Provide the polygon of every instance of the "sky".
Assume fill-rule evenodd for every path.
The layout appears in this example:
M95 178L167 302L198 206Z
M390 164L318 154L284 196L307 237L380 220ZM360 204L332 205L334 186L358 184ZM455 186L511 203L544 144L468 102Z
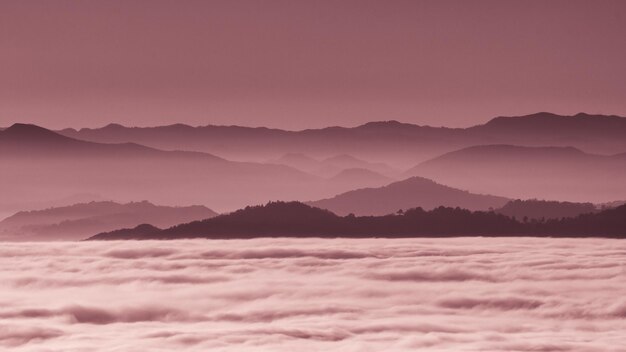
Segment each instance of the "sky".
M499 1L331 0L309 1L277 0L256 1L246 0L183 1L141 0L71 1L1 0L0 5L0 127L26 121L51 128L102 126L112 122L133 126L147 126L180 123L195 125L230 124L298 129L337 125L352 126L375 120L397 120L424 125L462 127L482 123L495 116L523 115L544 110L567 115L581 112L626 115L626 1Z

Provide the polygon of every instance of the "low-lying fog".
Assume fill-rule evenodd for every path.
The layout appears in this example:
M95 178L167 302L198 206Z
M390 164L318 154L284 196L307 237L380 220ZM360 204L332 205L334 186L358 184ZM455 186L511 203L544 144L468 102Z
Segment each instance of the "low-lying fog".
M269 239L218 241L198 240L150 242L6 243L0 247L0 349L20 351L376 351L625 351L626 343L626 241L602 239L463 238L459 239L356 240L298 239Z

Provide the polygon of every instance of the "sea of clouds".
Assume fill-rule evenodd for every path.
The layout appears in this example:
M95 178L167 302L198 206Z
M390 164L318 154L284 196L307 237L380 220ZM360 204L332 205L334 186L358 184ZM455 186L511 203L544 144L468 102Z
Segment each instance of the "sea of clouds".
M604 239L462 238L458 239L270 239L213 241L209 240L54 243L5 243L0 246L0 350L25 351L416 351L626 351L626 241Z

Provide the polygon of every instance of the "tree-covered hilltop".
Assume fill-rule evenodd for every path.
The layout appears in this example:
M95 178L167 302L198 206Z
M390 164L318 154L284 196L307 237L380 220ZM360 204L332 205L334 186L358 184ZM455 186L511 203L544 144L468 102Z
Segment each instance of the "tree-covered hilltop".
M204 220L177 225L163 230L145 225L132 229L125 229L99 234L89 239L95 240L150 239L211 238L216 239L270 237L435 237L458 236L551 236L574 237L626 237L626 206L606 210L598 213L581 215L573 218L555 219L545 221L535 220L524 222L494 212L478 211L473 212L465 209L441 207L428 211L418 208L411 209L384 216L338 216L329 211L315 208L299 202L271 202L260 206L250 206L232 213Z
M591 203L578 203L572 202L550 201L533 199L527 200L517 200L508 201L504 206L495 210L496 212L513 218L522 219L557 219L575 217L582 214L599 212L600 208Z

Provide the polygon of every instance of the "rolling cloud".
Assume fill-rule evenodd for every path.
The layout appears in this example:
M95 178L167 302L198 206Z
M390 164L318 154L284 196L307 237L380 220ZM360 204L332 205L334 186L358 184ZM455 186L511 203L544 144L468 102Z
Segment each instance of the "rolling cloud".
M464 351L620 351L626 349L626 296L625 243L609 239L464 238L460 239L353 240L345 239L269 239L214 241L197 240L153 242L7 243L0 248L0 348L15 351L76 351L96 348L100 350L273 351L408 351L413 350Z

